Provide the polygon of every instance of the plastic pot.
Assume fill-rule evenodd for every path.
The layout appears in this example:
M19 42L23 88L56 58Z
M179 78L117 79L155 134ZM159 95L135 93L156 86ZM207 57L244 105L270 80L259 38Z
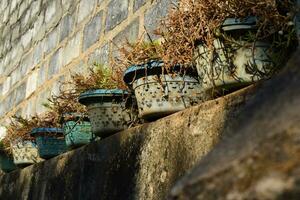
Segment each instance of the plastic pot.
M31 136L35 137L38 150L38 152L41 158L48 159L54 157L63 153L67 151L67 147L63 136L63 130L59 128L36 128L31 131Z
M201 86L196 76L192 72L184 74L180 73L180 66L175 66L173 74L163 73L163 62L155 61L147 63L147 64L129 67L124 74L124 80L134 91L137 101L139 113L139 117L151 121L171 114L196 104L201 101L200 90L201 92ZM178 71L175 69L178 68Z
M89 143L95 139L95 137L91 130L91 124L89 120L79 115L69 114L73 116L72 118L69 118L73 120L64 120L63 125L63 129L65 138L66 146L70 148L74 148L82 146Z
M13 159L9 157L6 153L2 152L0 154L0 169L5 172L7 173L12 171L16 169L16 165L14 164Z
M202 44L199 45L195 55L196 57L196 65L199 76L202 82L203 90L209 93L213 90L219 91L221 89L229 89L250 84L263 79L269 78L274 72L274 64L271 59L272 53L271 45L266 41L248 42L238 38L236 41L229 44L219 40L215 40L213 44L213 50ZM233 35L235 31L239 34L243 34L247 31L253 31L256 27L256 17L250 17L243 20L228 18L224 23L222 27L224 32Z
M124 90L116 89L110 90L102 89L94 90L83 93L80 95L79 100L80 103L86 105L87 107L89 118L91 122L92 128L92 133L102 138L107 137L115 133L128 128L128 126L134 117L130 109L126 105L126 100L128 97L128 92Z
M13 156L13 163L19 167L23 167L43 161L43 159L39 156L37 146L35 142L28 140L23 140L25 141L19 140L12 142L11 145Z

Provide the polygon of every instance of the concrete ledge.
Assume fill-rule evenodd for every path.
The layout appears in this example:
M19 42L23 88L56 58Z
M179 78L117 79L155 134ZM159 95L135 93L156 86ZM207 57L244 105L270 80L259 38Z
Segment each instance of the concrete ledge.
M247 101L247 105L240 109L240 115L235 119L236 124L230 129L223 133L224 139L217 144L197 165L193 170L182 178L173 188L170 194L170 199L183 200L192 199L190 200L203 199L207 200L240 199L287 199L292 200L300 199L300 173L299 169L300 161L300 89L300 56L300 48L298 48L283 71L279 74L261 85L259 90L252 98Z
M196 106L157 121L127 130L103 140L99 141L44 162L4 175L0 175L0 199L11 200L21 199L42 200L47 199L51 200L58 199L76 199L80 200L87 199L152 199L165 199L174 183L198 162L203 156L207 154L220 139L223 132L234 124L240 108L244 106L257 88L250 87L228 96Z

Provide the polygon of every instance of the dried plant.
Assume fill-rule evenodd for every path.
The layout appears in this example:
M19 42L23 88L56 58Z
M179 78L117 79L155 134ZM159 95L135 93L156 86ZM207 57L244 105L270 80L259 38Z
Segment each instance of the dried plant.
M20 116L12 116L10 124L6 127L7 129L7 134L3 140L2 140L4 147L4 148L7 153L11 153L10 143L17 140L34 140L34 138L30 136L30 132L35 128L39 128L42 127L47 128L56 127L60 127L58 114L50 111L45 113L41 115L37 115L33 116L28 119L24 118Z
M60 90L60 93L57 95L53 95L49 98L47 103L42 105L48 108L52 112L57 114L61 122L61 120L63 120L65 114L68 113L68 114L75 113L82 114L82 116L85 116L87 111L85 107L86 106L84 106L78 102L78 98L79 94L72 89L68 90Z
M102 65L96 64L94 64L94 68L90 68L89 73L87 76L83 75L79 73L73 74L72 77L71 81L67 82L73 87L75 95L78 95L83 92L90 90L99 89L126 89L126 87L122 79L123 74L122 70L118 70L118 68L108 68Z
M226 18L243 18L249 16L256 16L258 20L257 25L257 32L255 36L255 41L272 37L272 43L274 44L279 41L278 37L273 37L273 34L280 35L281 42L286 43L290 42L291 28L294 15L293 9L294 5L292 0L247 0L243 1L239 0L197 0L181 0L179 6L171 10L167 18L162 21L162 27L155 32L164 38L165 42L162 43L163 48L162 58L165 63L173 65L175 64L188 65L193 63L195 49L200 42L205 43L208 47L212 47L214 39L221 37L220 28Z
M114 61L114 66L118 66L121 69L125 69L130 66L134 65L138 65L146 63L152 60L161 60L162 47L159 41L153 41L147 42L143 40L143 39L144 34L138 41L134 43L126 42L125 45L120 48L119 49L120 54L120 58L116 58Z

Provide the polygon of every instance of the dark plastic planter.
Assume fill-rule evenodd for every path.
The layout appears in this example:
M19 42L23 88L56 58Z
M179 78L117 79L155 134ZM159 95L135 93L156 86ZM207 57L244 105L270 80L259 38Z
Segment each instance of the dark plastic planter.
M133 113L131 113L130 109L126 107L126 98L128 98L128 92L124 90L116 89L110 90L101 89L97 90L94 90L83 93L80 95L79 100L80 103L86 105L87 107L89 118L91 122L93 135L94 134L102 138L107 137L115 133L128 128L128 124L129 125L133 118Z
M63 153L67 151L67 147L63 136L63 130L59 128L36 128L31 131L31 135L36 138L37 148L38 146L38 152L41 158L48 159L54 157Z
M8 155L3 152L1 152L0 155L0 166L1 170L7 173L8 173L16 169L16 165L14 164L13 159L8 156Z
M18 140L14 141L10 144L12 149L13 157L13 163L19 167L26 167L26 166L41 162L43 159L39 156L37 146L35 142L34 141L26 140Z
M91 130L91 124L89 120L85 119L81 116L74 117L74 114L70 114L73 116L72 120L64 120L63 125L64 134L67 147L71 148L75 148L89 143L93 140L95 139L95 137Z
M259 80L268 78L274 73L274 64L271 59L273 50L272 50L268 41L247 42L239 38L248 31L255 32L257 27L256 24L257 20L256 17L249 17L244 19L238 19L230 18L226 19L222 27L223 31L228 34L238 36L235 43L225 45L223 41L219 40L214 40L214 51L212 51L205 46L200 44L196 53L196 65L199 76L202 82L203 90L210 94L212 90L219 91L225 89L238 88L241 86L248 85ZM212 57L215 59L211 62ZM238 42L241 45L237 45Z
M185 74L180 73L180 66L174 66L172 75L165 72L163 74L163 62L153 61L146 64L129 67L124 74L124 80L126 84L133 89L136 97L139 111L139 116L144 119L149 120L154 120L171 114L196 104L201 101L200 93L201 91L201 86L197 78L197 73L190 71Z

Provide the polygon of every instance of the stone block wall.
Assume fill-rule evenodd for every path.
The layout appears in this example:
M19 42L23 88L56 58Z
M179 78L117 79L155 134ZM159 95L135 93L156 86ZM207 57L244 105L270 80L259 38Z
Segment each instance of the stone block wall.
M95 62L107 64L110 56L118 49L115 45L119 46L127 40L133 41L142 36L145 29L150 32L157 27L160 19L167 14L169 8L174 4L175 0L0 0L0 124L5 124L9 116L16 114L27 116L45 111L41 104L52 94L59 91L59 81L69 78L71 72L85 72L89 65Z

